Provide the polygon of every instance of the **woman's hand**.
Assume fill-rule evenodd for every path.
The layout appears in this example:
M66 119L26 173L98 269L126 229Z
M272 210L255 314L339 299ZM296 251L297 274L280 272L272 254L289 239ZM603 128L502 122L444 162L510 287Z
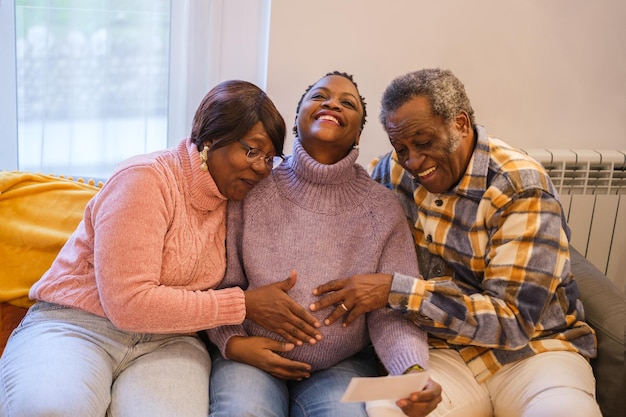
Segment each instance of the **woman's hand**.
M310 365L302 362L293 361L285 358L275 352L287 352L295 348L293 343L279 342L269 338L254 336L233 336L228 342L226 348L226 354L229 359L235 360L258 368L269 373L275 377L287 380L301 380L310 376Z
M442 389L440 385L431 379L430 378L426 385L422 391L411 393L408 398L400 399L396 403L408 417L422 417L427 415L435 409L442 400Z
M322 339L321 333L317 330L321 325L318 320L303 307L292 299L286 292L296 284L296 272L292 271L289 278L280 282L245 291L246 318L267 329L283 337L288 341L301 346L303 342L313 344Z
M386 306L391 287L393 276L388 274L368 274L366 275L357 275L347 278L330 281L316 288L313 292L314 295L320 296L327 293L330 293L319 300L310 306L311 311L318 311L329 306L335 305L336 307L326 319L324 323L329 326L346 314L343 325L347 326L354 322L360 315Z

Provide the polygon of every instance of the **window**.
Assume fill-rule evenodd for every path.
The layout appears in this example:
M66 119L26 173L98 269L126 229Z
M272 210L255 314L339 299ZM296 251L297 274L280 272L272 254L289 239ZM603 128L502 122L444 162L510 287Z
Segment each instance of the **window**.
M188 135L196 106L211 86L226 78L245 78L264 88L270 1L261 1L252 6L245 0L17 0L13 2L0 2L0 60L15 63L0 70L1 89L8 92L0 102L0 123L7 127L7 136L0 139L0 169L16 169L57 174L98 178L107 178L117 163L132 155L149 152L171 146ZM224 56L222 52L230 50L228 42L237 44L238 56ZM241 17L244 4L249 13Z

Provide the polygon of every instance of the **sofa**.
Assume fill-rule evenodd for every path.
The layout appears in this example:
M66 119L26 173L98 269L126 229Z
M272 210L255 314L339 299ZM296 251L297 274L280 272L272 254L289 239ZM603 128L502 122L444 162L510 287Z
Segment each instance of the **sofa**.
M29 288L49 266L60 249L81 219L86 202L97 193L102 184L91 181L12 171L0 171L0 355L8 337L24 315L32 302L27 296ZM597 383L597 398L604 417L625 417L624 368L624 338L626 318L626 297L609 279L572 247L571 252L571 264L573 273L578 283L587 321L595 329L598 340L598 355L591 363Z
M29 288L49 267L63 245L82 218L84 209L87 203L100 189L102 182L53 176L19 171L0 171L0 355L3 350L9 335L19 322L32 302L28 297Z

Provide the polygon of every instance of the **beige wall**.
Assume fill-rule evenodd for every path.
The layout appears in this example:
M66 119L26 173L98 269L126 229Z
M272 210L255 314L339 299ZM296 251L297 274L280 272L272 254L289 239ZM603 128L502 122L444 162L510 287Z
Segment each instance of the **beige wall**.
M380 97L388 82L397 75L424 67L448 67L463 81L476 113L478 123L486 125L490 134L522 148L571 148L626 149L626 26L622 23L626 15L626 2L622 0L445 0L435 1L413 0L272 0L270 26L267 90L285 117L290 131L295 114L295 106L305 88L325 73L335 69L352 73L368 103L368 122L363 133L360 162L366 165L372 157L391 149L378 120ZM286 153L290 153L292 139L290 134Z

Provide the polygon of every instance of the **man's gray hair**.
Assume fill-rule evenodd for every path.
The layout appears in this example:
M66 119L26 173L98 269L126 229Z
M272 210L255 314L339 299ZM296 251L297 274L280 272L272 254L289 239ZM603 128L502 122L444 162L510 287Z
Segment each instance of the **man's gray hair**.
M385 90L381 102L381 111L379 119L384 128L387 115L395 111L411 99L418 96L425 96L431 104L434 115L442 117L446 123L451 122L460 112L464 111L468 114L472 127L475 123L474 112L465 91L463 83L449 70L435 69L423 69L400 76L394 79Z

